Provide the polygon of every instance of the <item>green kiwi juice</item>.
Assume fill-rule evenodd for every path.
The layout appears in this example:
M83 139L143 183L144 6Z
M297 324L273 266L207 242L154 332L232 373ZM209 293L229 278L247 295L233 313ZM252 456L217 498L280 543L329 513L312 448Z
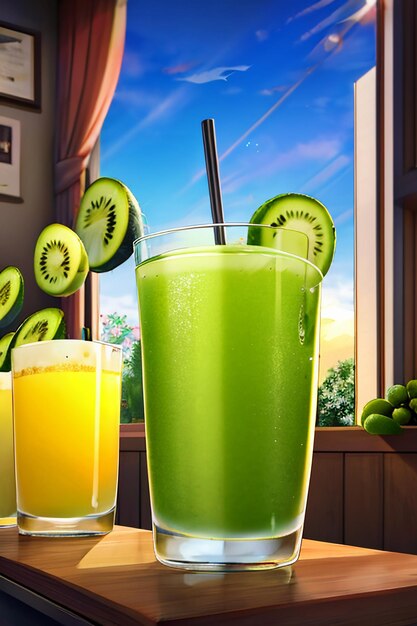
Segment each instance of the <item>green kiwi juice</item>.
M162 254L140 263L136 269L142 338L146 434L153 521L156 528L186 536L214 539L254 539L283 537L302 528L308 488L315 421L318 361L318 327L321 274L312 264L298 257L261 246L237 244L189 248Z

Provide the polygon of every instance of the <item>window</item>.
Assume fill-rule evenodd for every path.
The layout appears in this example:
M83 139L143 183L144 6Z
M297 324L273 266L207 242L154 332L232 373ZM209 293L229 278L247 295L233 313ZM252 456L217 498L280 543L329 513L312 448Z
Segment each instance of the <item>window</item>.
M121 178L136 195L152 232L175 226L210 222L210 214L200 124L203 118L215 117L225 213L227 221L247 221L258 206L278 193L297 191L317 197L330 209L337 227L338 243L334 263L325 281L323 293L321 350L322 424L348 425L353 423L354 292L354 85L375 66L375 0L300 0L289 2L215 0L207 4L163 0L157 3L129 3L125 55L118 87L101 135L101 174ZM133 258L119 268L100 277L100 308L103 336L125 344L126 358L132 360L132 349L139 335ZM140 406L140 398L133 399L125 383L123 420L128 421L142 419L135 406ZM336 395L323 385L331 367L339 385Z

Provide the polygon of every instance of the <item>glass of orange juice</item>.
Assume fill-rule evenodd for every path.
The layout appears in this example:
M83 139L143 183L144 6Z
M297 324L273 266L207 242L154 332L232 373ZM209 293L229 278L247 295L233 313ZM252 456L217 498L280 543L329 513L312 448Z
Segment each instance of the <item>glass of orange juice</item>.
M8 526L16 525L16 497L14 463L13 442L12 396L11 372L0 372L0 528Z
M118 468L122 351L119 347L99 342L75 340L53 340L28 344L12 349L13 398L15 443L17 500L17 522L20 535L73 536L106 534L113 529L116 499Z

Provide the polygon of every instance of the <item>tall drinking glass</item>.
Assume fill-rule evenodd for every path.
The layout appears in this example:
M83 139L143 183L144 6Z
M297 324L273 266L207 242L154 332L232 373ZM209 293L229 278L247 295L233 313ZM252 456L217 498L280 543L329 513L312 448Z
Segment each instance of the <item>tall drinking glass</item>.
M305 259L308 243L305 235L268 226L244 225L209 226L173 230L144 237L135 242L136 269L142 342L146 433L155 551L160 562L177 567L206 570L260 569L289 565L299 556L312 457L317 392L319 312L321 272ZM223 230L227 245L215 245L215 228ZM246 242L270 242L266 245L250 245Z
M105 534L113 529L117 487L122 353L120 348L99 342L71 340L54 340L27 344L12 350L13 394L17 496L17 521L20 534L56 536Z
M16 525L16 498L13 445L12 393L11 372L0 372L0 528L13 525Z

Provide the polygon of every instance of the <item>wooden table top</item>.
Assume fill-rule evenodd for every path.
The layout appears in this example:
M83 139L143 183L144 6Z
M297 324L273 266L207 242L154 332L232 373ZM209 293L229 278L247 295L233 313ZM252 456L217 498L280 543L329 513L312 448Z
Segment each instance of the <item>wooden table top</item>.
M104 537L55 539L18 536L16 528L0 529L0 575L95 623L107 625L129 626L135 624L150 626L161 623L180 626L203 625L267 626L271 624L302 625L318 624L322 625L351 624L373 626L417 623L417 556L386 552L307 540L303 541L300 560L293 567L266 571L227 573L195 573L172 569L159 564L154 558L151 532L116 526L113 532Z

